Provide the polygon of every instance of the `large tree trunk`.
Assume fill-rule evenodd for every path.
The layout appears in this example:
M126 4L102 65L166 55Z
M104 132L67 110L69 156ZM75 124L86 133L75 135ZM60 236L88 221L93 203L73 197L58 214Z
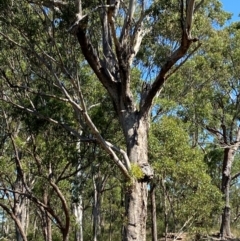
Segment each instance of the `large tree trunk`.
M126 193L126 197L125 201L126 205L126 215L127 221L124 227L123 241L130 241L137 240L146 241L146 231L147 209L147 204L148 190L147 183L153 176L153 172L151 168L148 163L148 148L147 144L148 132L148 117L139 117L137 113L132 113L130 119L128 115L124 124L123 128L125 132L127 139L128 155L131 162L134 166L138 166L142 171L144 175L142 178L136 177L132 180Z
M221 227L220 232L222 238L232 237L230 236L232 236L231 232L230 223L230 208L229 206L225 206L223 210L222 217Z
M124 228L124 241L134 241L138 240L145 241L146 239L146 231L147 209L147 184L144 182L139 181L135 181L131 186L128 191L126 195L126 202L127 222Z
M198 40L191 37L192 16L195 11L195 0L186 1L186 5L182 0L180 10L182 14L181 36L182 37L178 47L166 60L153 83L143 83L140 96L134 98L135 91L131 90L131 67L134 58L138 52L143 38L149 31L144 25L143 21L146 16L145 4L137 5L137 1L133 0L129 1L127 13L119 37L119 30L115 26L116 15L121 1L106 1L113 4L104 7L100 13L102 32L102 49L103 55L97 51L88 35L88 19L91 16L82 14L81 0L76 0L76 21L71 27L69 31L75 34L81 47L82 53L95 74L107 91L113 102L124 134L127 148L127 159L126 152L115 147L110 143L105 141L86 113L87 111L85 104L82 104L82 109L81 113L85 115L85 119L101 146L107 151L128 181L128 189L126 193L126 215L125 224L123 230L123 240L128 241L137 240L146 241L147 200L148 190L147 183L153 176L153 172L148 162L148 140L149 114L153 105L153 101L155 97L159 92L166 80L170 75L166 76L169 71L187 52L191 44ZM141 169L144 175L141 177L136 176L131 177L133 170L138 167ZM136 8L142 13L135 25L134 17ZM122 154L124 161L120 160L114 151ZM75 102L71 101L72 105L76 108ZM184 15L184 7L186 11ZM63 89L64 93L67 91Z

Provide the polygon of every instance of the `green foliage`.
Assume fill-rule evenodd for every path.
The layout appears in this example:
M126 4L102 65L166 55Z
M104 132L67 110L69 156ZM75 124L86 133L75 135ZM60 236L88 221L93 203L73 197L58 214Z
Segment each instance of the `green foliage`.
M239 72L238 68L239 64L239 56L238 52L239 46L239 33L235 23L224 29L216 29L211 32L207 41L203 43L201 50L191 57L191 59L182 66L177 73L171 77L171 84L167 85L162 92L164 99L167 100L174 96L173 104L174 108L168 110L168 106L162 102L161 107L163 109L162 113L167 110L168 115L179 117L186 123L186 129L192 138L192 146L200 145L205 154L204 158L206 172L210 175L212 184L221 190L222 180L222 172L223 154L226 147L236 143L236 135L239 123ZM230 199L235 200L231 204L234 210L238 207L236 187L238 180L232 182L230 194ZM233 164L232 176L239 172L239 160L237 151ZM204 221L197 224L196 230L200 230L203 223L208 223ZM161 103L160 99L155 103ZM173 161L172 166L175 166ZM209 191L205 190L206 194ZM211 217L216 220L216 217ZM234 219L235 213L232 218Z
M208 147L209 150L207 154L205 155L204 160L208 167L207 173L208 172L212 179L212 183L214 184L221 189L221 185L222 167L222 163L224 155L223 150L217 147L217 146L212 145Z
M173 214L167 218L176 224L175 228L180 228L190 217L193 224L193 227L197 227L201 222L201 227L205 228L212 224L212 213L220 213L222 205L221 198L221 194L218 188L214 185L212 185L210 176L207 173L207 167L203 161L203 154L196 148L191 147L188 135L186 130L187 126L182 123L179 119L172 117L163 117L160 123L154 123L152 126L150 138L150 157L153 163L155 170L155 174L164 182L165 190L164 195L171 196L171 202L169 202Z
M152 30L150 34L146 36L143 40L142 48L138 54L138 60L144 66L148 69L153 66L160 69L165 62L167 57L169 57L178 46L178 43L181 37L181 7L180 2L176 0L172 1L157 0L154 5L153 3L152 10L152 16L153 22L151 22ZM192 36L198 36L200 40L204 40L209 39L209 36L214 32L214 28L212 28L212 25L219 26L223 26L226 20L230 19L231 15L221 9L222 5L220 1L216 0L212 1L209 0L204 2L198 11L194 16L194 24L192 32ZM154 77L154 69L152 74Z
M131 174L134 178L138 180L143 178L144 177L144 173L143 173L141 168L140 168L138 164L132 163L131 166Z

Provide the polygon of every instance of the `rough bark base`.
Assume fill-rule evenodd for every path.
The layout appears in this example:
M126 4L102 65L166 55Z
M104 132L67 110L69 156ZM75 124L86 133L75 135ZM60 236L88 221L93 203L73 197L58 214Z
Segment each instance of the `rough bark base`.
M222 221L221 225L220 234L222 238L227 238L227 237L231 238L232 236L230 226L230 207L225 206L224 210L223 211L222 217Z
M131 185L131 187L126 195L126 207L127 217L125 222L124 230L123 241L145 241L146 239L146 230L147 208L147 195L148 197L147 183L143 182L137 182L137 181Z

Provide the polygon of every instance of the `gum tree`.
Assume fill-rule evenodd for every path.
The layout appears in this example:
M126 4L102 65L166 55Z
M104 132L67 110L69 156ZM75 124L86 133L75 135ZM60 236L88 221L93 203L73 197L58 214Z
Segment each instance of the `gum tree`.
M112 146L95 133L100 143L109 153L126 178L130 180L131 183L126 194L126 222L124 228L123 240L145 240L146 234L147 204L147 183L152 177L153 173L148 161L148 154L147 147L148 143L149 115L153 104L153 100L164 83L168 72L181 58L185 56L192 43L196 41L191 35L192 19L195 9L195 1L181 1L180 5L180 13L181 28L179 28L180 34L180 39L178 48L171 53L162 67L152 84L146 83L143 87L139 96L140 100L138 105L133 97L133 91L131 88L131 80L130 75L132 62L139 50L142 39L148 32L152 21L149 13L157 7L153 5L148 7L145 1L139 2L131 0L125 5L119 1L107 1L104 5L100 6L100 19L102 32L101 41L102 42L101 51L97 51L89 36L87 23L91 21L91 14L84 14L81 1L76 1L77 19L70 31L74 33L78 39L83 55L100 81L106 89L112 100L117 113L120 124L124 134L126 145L126 151L123 163L113 152ZM139 166L144 174L144 177L140 179L135 179L131 177L131 164ZM123 11L123 18L122 25L117 28L118 14Z
M215 10L220 8L219 1L198 1L192 0L170 1L138 1L134 0L124 1L113 0L101 1L86 1L76 0L74 5L71 1L33 0L23 1L21 5L4 0L1 15L4 24L1 30L1 41L5 42L10 54L21 52L21 59L7 58L0 61L5 61L1 68L1 77L9 87L15 87L15 90L21 90L57 99L71 106L77 120L83 126L87 126L95 140L109 155L112 161L120 170L127 183L125 202L126 211L123 232L123 240L127 241L136 240L146 240L147 198L148 192L147 183L154 175L148 159L148 133L154 100L159 94L169 76L179 68L200 45L197 38L192 37L193 15L197 24L194 30L194 34L198 34L202 27L211 26L208 16L215 19ZM102 85L111 99L125 140L125 147L121 149L105 139L91 119L90 108L81 90L81 83L79 79L81 67L87 63L90 68L89 72L95 74L96 78ZM2 91L2 99L19 108L62 127L81 140L81 132L65 122L51 118L32 105L31 99L25 95L28 105L24 102L19 100L19 94L16 100L8 96L8 91ZM41 79L49 88L48 94L40 91L31 89L36 78ZM133 65L143 70L142 77L133 82L132 69ZM85 59L80 61L76 56L79 50ZM21 76L21 84L14 80L13 75ZM58 94L51 94L53 88L58 89ZM151 80L146 81L149 75ZM139 172L141 175L132 175ZM74 18L73 24L70 17ZM75 36L70 38L70 34Z
M233 186L239 176L239 171L233 169L236 162L239 150L240 140L239 115L240 108L239 101L239 70L238 66L239 60L238 46L239 38L238 24L233 24L223 29L213 31L209 40L200 53L193 57L178 73L182 75L177 77L185 80L181 82L182 86L175 86L175 89L180 90L184 93L184 98L179 98L178 106L182 107L178 112L179 116L187 123L191 123L189 131L193 139L193 146L200 146L206 154L206 158L212 177L215 175L215 180L213 180L222 192L224 204L220 229L220 235L225 238L232 237L231 228L231 186ZM192 90L187 93L189 86Z

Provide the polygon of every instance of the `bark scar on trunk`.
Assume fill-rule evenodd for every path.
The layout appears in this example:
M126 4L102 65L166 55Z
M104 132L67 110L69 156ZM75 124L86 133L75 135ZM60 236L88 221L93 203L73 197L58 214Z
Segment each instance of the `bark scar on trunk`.
M129 227L130 226L136 227L136 223L128 223Z
M141 169L144 175L144 177L139 180L142 182L149 182L152 178L153 180L154 175L154 171L152 167L151 167L149 163L142 163L140 166Z

